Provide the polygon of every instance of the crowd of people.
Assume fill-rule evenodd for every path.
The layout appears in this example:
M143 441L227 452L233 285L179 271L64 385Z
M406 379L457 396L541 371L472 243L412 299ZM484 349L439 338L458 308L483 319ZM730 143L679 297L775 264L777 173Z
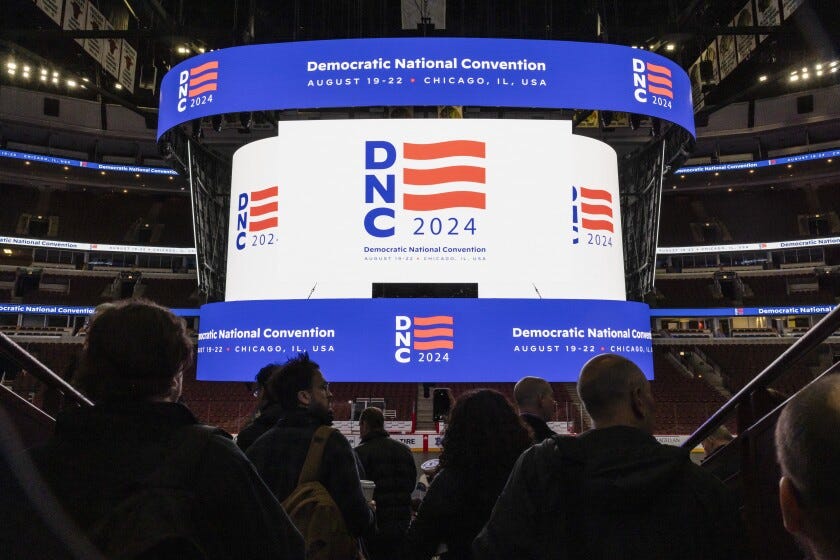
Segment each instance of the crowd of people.
M449 414L438 467L418 508L411 500L418 474L411 450L388 435L381 409L367 408L359 419L361 442L355 449L332 424L332 395L325 374L305 353L258 372L259 415L234 439L224 431L201 424L180 400L184 370L192 363L193 347L181 319L156 304L132 299L98 311L90 323L74 384L96 404L91 407L67 407L56 419L54 436L46 444L4 461L17 476L1 475L3 510L24 521L6 524L0 544L9 558L234 559L520 559L738 559L741 528L736 498L720 480L692 462L686 450L661 444L652 436L655 404L649 383L634 362L611 353L593 357L580 372L577 391L594 427L577 437L553 434L547 423L554 411L553 391L546 380L526 376L514 386L514 406L500 393L484 388L460 395ZM786 527L815 558L840 558L840 490L835 478L840 456L840 377L834 375L811 385L786 406L775 435L782 472L780 503ZM44 538L15 538L8 530L25 524Z

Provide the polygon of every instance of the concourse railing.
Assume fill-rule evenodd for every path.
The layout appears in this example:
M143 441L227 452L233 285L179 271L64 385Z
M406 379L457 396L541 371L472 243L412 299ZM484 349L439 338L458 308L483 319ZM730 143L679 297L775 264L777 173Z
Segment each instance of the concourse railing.
M68 403L76 404L82 406L93 406L93 402L88 399L67 382L4 333L0 331L0 353L4 354L13 362L29 373L49 389L61 392Z
M768 388L770 384L784 374L791 367L840 329L840 306L836 306L833 310L824 317L739 391L728 400L723 406L709 417L681 446L690 450L697 446L732 414L739 405L747 404L754 393ZM833 365L818 377L826 374L833 370ZM739 432L746 429L750 426L739 426ZM760 418L754 418L752 422L757 422Z

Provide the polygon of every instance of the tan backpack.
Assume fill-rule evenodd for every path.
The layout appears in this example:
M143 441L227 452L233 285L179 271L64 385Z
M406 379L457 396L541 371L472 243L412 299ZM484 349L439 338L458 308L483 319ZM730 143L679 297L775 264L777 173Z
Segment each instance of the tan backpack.
M335 429L328 426L321 426L315 431L296 488L281 504L305 540L306 560L354 560L359 557L357 540L349 532L340 510L328 491L318 480L318 476L326 442Z

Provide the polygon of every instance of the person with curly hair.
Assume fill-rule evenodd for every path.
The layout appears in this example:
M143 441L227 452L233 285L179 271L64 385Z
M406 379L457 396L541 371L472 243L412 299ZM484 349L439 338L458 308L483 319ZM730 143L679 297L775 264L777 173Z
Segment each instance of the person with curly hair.
M443 547L447 550L441 554L441 560L470 559L470 544L486 522L516 460L533 442L532 432L523 422L509 401L499 392L488 389L480 389L460 395L453 407L442 443L441 468L430 487L409 530L406 552L416 558L429 559Z

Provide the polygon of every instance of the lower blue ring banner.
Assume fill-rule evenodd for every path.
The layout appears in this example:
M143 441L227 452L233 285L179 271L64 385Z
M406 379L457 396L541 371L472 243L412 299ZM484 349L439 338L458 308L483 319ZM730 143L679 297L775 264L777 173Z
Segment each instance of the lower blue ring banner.
M252 381L258 370L270 362L282 362L299 352L307 351L329 381L384 382L507 382L532 374L556 382L575 382L585 361L603 352L625 356L636 363L649 379L653 377L652 348L648 305L634 302L598 300L422 299L287 300L222 302L201 306L197 379L212 381Z

